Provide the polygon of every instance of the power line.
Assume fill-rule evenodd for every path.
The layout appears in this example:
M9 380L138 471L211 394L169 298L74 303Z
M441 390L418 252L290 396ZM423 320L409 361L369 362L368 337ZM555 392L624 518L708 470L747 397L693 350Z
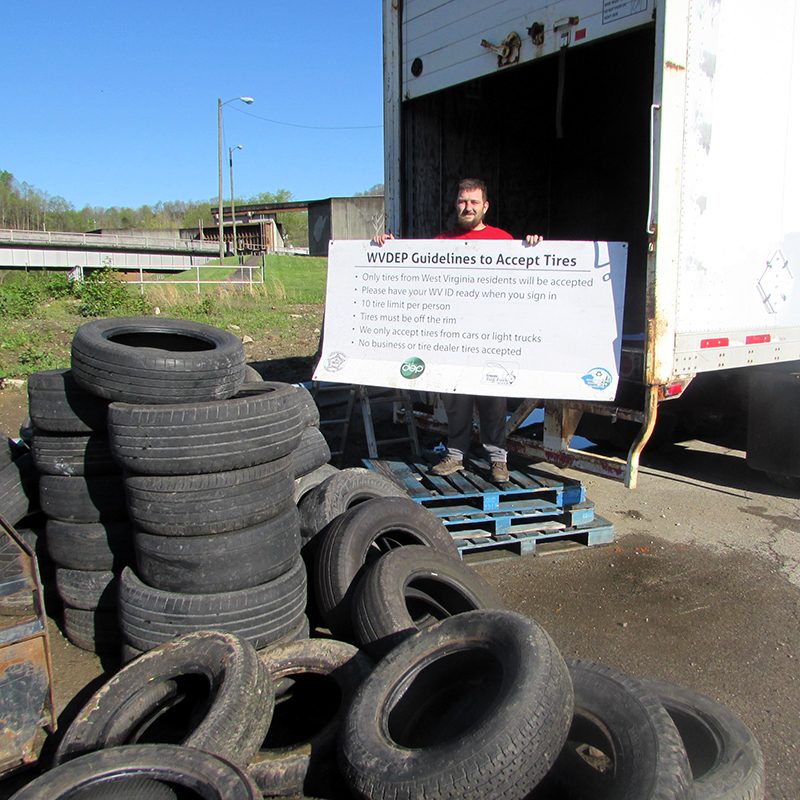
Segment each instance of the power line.
M298 128L316 130L353 130L376 129L382 129L384 125L356 126L316 126L299 124L271 119L259 116L234 106L233 108L239 113L264 121L274 124Z

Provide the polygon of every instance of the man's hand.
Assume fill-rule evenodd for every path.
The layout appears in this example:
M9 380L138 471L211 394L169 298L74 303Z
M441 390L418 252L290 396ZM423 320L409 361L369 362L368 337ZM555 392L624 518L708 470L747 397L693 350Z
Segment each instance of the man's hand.
M390 233L384 233L378 235L374 237L372 241L379 246L383 246L387 240L391 240L395 239L394 235Z
M535 245L543 241L544 237L540 235L527 235L525 238L525 243L531 246Z

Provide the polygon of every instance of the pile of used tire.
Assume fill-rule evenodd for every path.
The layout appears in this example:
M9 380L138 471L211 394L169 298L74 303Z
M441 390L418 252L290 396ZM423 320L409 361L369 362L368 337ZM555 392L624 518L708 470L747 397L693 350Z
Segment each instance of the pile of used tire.
M242 383L243 358L223 371L225 388L205 379L200 341L223 347L221 333L180 327L173 321L109 320L96 323L92 334L125 350L90 372L78 334L72 373L86 389L96 380L109 404L109 443L116 463L122 466L137 565L121 571L119 607L127 664L100 689L63 733L52 768L14 798L72 798L79 789L112 782L127 796L248 798L287 796L474 799L625 798L640 800L763 798L763 759L752 733L726 708L681 686L635 679L606 666L563 658L551 638L535 621L505 609L499 594L461 560L450 533L432 511L411 500L395 482L366 469L334 469L316 428L318 416L308 393L282 383ZM118 358L130 361L138 348L125 399L110 393ZM191 372L217 395L179 403ZM169 345L182 357L162 358Z

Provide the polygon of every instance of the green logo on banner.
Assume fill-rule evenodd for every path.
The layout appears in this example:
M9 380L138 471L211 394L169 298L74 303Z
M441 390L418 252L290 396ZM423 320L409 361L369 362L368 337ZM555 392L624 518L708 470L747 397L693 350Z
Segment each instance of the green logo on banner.
M419 357L411 357L402 363L400 370L402 377L409 379L416 379L425 371L425 363Z

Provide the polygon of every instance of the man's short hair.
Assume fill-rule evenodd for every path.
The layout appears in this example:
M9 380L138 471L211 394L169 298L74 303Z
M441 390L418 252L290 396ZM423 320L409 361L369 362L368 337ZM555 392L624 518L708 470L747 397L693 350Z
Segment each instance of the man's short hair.
M488 198L488 194L487 187L484 181L480 179L470 178L459 181L457 194L464 190L469 191L480 189L482 193L484 202L487 202Z

